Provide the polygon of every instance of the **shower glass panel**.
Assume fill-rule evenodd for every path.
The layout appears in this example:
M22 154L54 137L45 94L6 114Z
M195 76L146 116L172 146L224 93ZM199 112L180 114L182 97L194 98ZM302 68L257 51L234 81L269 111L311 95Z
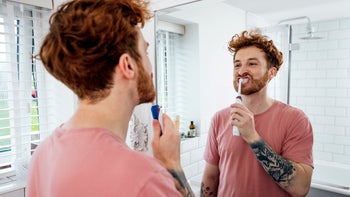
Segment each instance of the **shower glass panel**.
M268 94L272 97L283 102L288 103L289 101L289 83L290 75L289 77L290 65L290 51L289 49L291 45L290 43L291 29L289 25L278 25L278 26L259 28L263 34L269 37L273 41L276 46L283 54L283 63L275 78L269 83L268 90Z

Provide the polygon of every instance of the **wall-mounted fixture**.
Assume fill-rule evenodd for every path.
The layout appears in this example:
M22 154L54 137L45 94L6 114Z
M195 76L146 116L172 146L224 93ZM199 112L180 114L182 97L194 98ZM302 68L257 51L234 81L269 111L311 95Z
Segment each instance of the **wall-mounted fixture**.
M290 18L279 21L278 24L285 23L291 21L297 20L306 19L308 23L307 24L306 31L307 29L307 36L303 37L299 37L301 38L299 39L310 40L322 39L322 37L314 36L314 31L315 31L314 27L312 27L310 18L306 16L302 16L300 17Z

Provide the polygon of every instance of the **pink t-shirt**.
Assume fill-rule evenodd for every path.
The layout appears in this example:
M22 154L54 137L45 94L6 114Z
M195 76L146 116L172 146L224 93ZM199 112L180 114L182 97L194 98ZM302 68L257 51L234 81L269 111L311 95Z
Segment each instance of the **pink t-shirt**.
M155 159L145 154L131 150L124 141L108 130L96 128L84 129L65 130L58 128L51 136L39 145L32 158L29 170L26 192L28 197L71 197L84 196L84 197L109 196L181 196L175 187L173 179L164 167Z
M232 135L232 127L229 122L230 112L231 108L225 108L215 114L212 120L204 156L205 160L209 163L218 166L220 172L218 192L218 196L232 196L239 197L252 196L256 197L261 196L281 197L290 195L281 188L273 180L263 168L254 154L250 147L241 137ZM313 166L312 148L313 142L313 138L312 127L306 115L300 110L275 100L275 102L269 109L262 113L254 116L256 130L268 145L269 144L276 153L286 158L295 162L300 162L308 165Z

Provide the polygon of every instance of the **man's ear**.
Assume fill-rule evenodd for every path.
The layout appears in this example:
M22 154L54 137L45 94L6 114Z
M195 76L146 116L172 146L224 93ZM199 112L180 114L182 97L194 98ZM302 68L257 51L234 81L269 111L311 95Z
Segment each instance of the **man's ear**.
M277 68L275 67L273 67L269 69L269 80L271 80L276 76L277 72Z
M131 58L129 54L125 53L124 54L123 53L119 59L119 63L117 67L116 67L119 71L123 77L128 78L128 79L135 78L137 70L137 67L135 61Z

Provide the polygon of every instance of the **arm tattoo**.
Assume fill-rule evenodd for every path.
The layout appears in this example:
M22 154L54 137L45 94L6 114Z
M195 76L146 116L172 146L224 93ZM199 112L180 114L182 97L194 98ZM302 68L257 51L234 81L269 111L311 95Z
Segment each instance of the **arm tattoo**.
M175 183L175 185L178 191L182 193L183 196L190 197L195 197L195 196L191 188L188 183L184 173L183 171L176 171L172 169L168 169L169 173L173 176Z
M200 195L201 197L214 196L214 190L213 192L209 186L205 186L203 182L202 181L201 186Z
M293 179L295 170L296 170L291 161L290 161L275 153L270 146L261 139L259 141L252 143L249 144L265 171L274 179L274 181L281 185L283 187L287 187Z

